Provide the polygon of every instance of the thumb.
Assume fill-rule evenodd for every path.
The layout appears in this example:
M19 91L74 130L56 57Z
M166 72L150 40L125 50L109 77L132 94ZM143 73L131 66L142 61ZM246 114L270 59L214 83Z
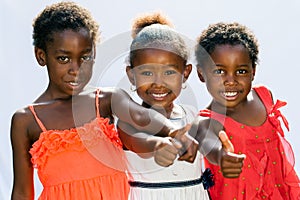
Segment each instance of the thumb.
M229 139L225 131L221 130L219 133L219 139L221 140L223 148L226 150L224 151L230 152L234 152L234 147L230 140Z
M180 149L184 146L181 144L181 142L174 138L172 138L170 139L172 144L173 144L176 149Z
M180 136L179 137L183 135L190 130L191 126L191 124L188 124L182 128L176 130L170 133L169 136L173 138L176 137Z

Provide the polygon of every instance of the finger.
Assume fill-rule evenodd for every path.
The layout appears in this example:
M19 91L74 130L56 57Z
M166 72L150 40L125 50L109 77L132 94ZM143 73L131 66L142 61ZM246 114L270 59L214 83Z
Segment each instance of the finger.
M173 164L174 160L170 160L162 157L154 157L155 162L159 165L165 167L167 167Z
M183 147L182 143L178 140L174 138L170 138L170 140L174 147L178 150L180 150L182 147L183 149Z
M189 131L190 127L191 129L191 124L187 124L187 125L181 128L176 130L169 134L170 137L174 138L176 135L177 137L183 135L188 131Z
M246 155L244 154L237 154L230 152L228 152L226 158L224 159L229 160L232 162L243 162L243 161L246 157Z
M154 154L154 159L156 163L162 166L168 166L172 164L173 164L173 163L177 156L177 153L174 154L167 151L156 151Z
M179 160L184 160L188 162L193 163L196 157L198 149L198 144L194 144L190 146L187 150L187 151L182 154L178 159Z
M230 140L229 139L225 131L221 130L219 133L219 137L222 143L223 148L228 152L234 152L234 147Z
M238 178L239 177L241 173L222 173L225 178Z

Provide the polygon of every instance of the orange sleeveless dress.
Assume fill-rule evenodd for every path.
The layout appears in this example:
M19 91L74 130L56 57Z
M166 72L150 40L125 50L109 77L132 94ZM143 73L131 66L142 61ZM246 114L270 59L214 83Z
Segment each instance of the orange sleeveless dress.
M199 115L212 118L222 123L228 136L233 144L235 149L235 153L244 153L246 157L242 171L239 178L233 179L223 178L220 167L211 164L205 159L205 167L211 168L211 170L214 175L215 185L210 188L210 193L213 200L256 200L260 199L277 200L300 200L300 181L294 169L295 160L293 152L289 143L285 140L283 131L280 122L278 118L281 118L288 129L288 123L284 117L278 109L287 103L278 100L274 105L269 90L263 86L253 87L256 92L265 106L267 113L267 120L260 126L248 126L240 123L224 115L206 109L200 111Z
M97 118L88 123L80 127L64 130L47 130L36 114L33 105L29 107L33 114L42 131L38 140L32 146L30 150L32 164L37 170L39 178L43 186L43 190L39 198L41 200L47 199L54 200L103 200L127 200L129 191L128 180L125 171L125 166L124 153L122 149L122 145L117 132L113 124L109 124L109 120L100 117L98 99L99 90L97 92L96 100Z

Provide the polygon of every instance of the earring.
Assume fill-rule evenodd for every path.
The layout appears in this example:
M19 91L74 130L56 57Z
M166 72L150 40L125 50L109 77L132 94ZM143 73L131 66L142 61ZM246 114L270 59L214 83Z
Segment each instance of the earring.
M130 90L133 92L137 91L136 90L136 86L134 85L130 85Z
M181 87L183 88L181 89L186 89L187 87L186 83L184 82L183 82Z
M38 61L39 65L44 66L45 64L44 60L40 59Z

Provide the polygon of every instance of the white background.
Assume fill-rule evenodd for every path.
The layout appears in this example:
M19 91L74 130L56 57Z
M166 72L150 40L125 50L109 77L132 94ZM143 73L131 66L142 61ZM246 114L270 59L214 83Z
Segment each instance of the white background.
M121 81L128 82L124 75L123 49L119 52L118 48L126 48L127 42L120 46L116 45L114 38L119 38L123 35L129 35L132 19L141 13L157 10L161 10L168 15L179 32L194 40L208 24L223 21L227 22L236 21L244 24L254 31L260 43L260 59L254 84L265 84L272 90L274 97L287 101L289 105L281 110L289 121L291 131L286 133L286 137L292 145L295 153L296 161L296 171L300 173L300 144L299 140L300 128L299 117L300 109L298 105L300 64L299 59L300 33L300 1L296 0L281 1L277 0L269 1L253 0L249 1L231 0L189 0L111 0L107 1L99 0L93 0L87 1L81 0L77 2L90 10L100 25L103 46L107 44L103 51L99 50L97 56L102 59L100 53L105 56L105 52L114 56L111 62L107 64L103 61L96 61L95 69L96 77L93 81L104 86L121 86L128 90L129 85L124 85ZM0 66L1 72L0 85L1 89L0 128L0 199L9 199L12 185L12 158L9 135L10 123L11 116L17 109L25 106L30 103L46 88L47 82L46 69L38 66L34 58L32 42L32 20L44 7L57 1L11 0L1 0L0 5ZM189 81L189 88L181 94L187 96L192 93L197 99L196 105L199 109L204 107L210 100L206 90L197 78L194 69ZM41 187L37 183L37 194ZM192 100L187 97L187 102ZM112 71L111 65L115 67Z

